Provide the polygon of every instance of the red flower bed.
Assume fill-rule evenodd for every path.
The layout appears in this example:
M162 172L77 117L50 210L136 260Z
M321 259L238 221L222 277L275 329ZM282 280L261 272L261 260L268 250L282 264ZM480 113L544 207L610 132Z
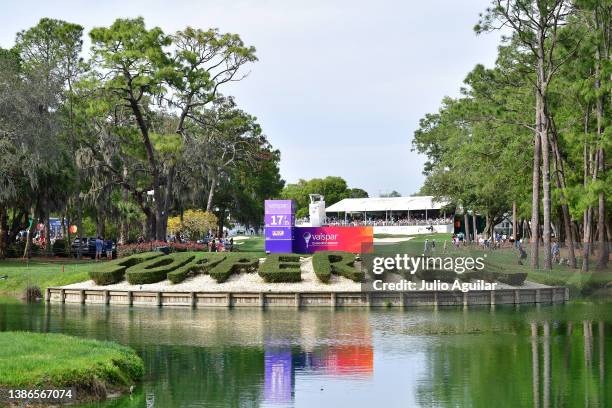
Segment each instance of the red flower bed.
M120 245L117 246L117 253L118 257L122 257L145 252L153 251L159 247L168 247L171 252L203 251L208 251L208 247L203 244L199 244L192 242L184 243L157 241L150 241L141 243Z

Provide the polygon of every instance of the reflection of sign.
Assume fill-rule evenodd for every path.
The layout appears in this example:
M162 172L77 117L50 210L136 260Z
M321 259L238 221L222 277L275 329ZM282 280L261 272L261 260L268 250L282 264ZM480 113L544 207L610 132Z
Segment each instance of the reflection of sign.
M327 355L327 372L335 374L371 374L373 371L373 350L372 346L352 345L344 345L337 347L330 348L330 349Z
M310 253L321 250L334 250L352 252L354 253L367 252L371 249L373 241L373 227L339 227L329 226L327 227L294 227L295 237L293 251L297 253Z
M292 364L292 358L291 351L282 351L266 350L265 355L265 370L264 399L269 402L282 403L291 402L292 398L293 385Z

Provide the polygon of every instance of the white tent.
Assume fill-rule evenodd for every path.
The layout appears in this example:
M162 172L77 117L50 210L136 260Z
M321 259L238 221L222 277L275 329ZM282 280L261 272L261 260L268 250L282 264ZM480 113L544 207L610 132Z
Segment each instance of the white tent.
M435 201L433 196L416 196L412 197L386 197L364 198L350 198L344 199L326 208L326 213L357 213L372 212L395 211L410 211L439 210L448 204L448 201Z

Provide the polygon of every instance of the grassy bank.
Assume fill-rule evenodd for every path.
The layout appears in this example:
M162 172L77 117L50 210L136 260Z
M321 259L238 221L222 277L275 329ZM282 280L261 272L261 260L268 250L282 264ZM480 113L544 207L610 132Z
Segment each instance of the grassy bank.
M79 401L105 398L107 393L125 391L143 376L143 362L132 349L115 343L84 339L58 334L22 332L1 332L0 337L0 387L11 388L74 388Z
M0 261L0 294L15 296L21 296L28 285L34 285L39 287L44 294L45 289L50 286L60 286L78 282L88 280L87 270L93 261L80 261L80 262L69 260L55 261L31 260L28 262L20 260L11 259Z

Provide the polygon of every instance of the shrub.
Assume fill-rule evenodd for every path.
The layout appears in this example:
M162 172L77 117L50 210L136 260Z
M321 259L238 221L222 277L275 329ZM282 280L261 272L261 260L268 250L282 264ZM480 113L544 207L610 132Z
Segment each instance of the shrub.
M314 254L312 259L314 272L320 281L325 283L329 282L332 274L336 274L352 280L356 282L361 282L364 277L364 272L359 270L354 266L355 260L355 255L349 252L335 251L319 251Z
M203 273L207 273L209 269L222 262L225 258L224 253L195 253L193 260L169 273L168 273L167 277L173 284L179 283L186 279L190 274Z
M127 269L125 273L127 280L130 284L146 284L159 282L167 278L167 274L192 261L196 256L192 253L177 253L169 255L157 257L135 265Z
M40 287L33 285L28 285L25 290L24 293L24 299L29 303L35 302L42 298L43 296Z
M528 274L526 273L501 273L497 279L499 282L507 284L513 286L519 286L523 284L526 279Z
M429 281L438 280L442 282L448 283L452 283L458 278L458 274L451 270L424 269L420 269L416 271L416 276L420 279L425 281Z
M146 253L136 254L131 256L103 263L92 267L89 273L90 278L98 285L107 285L119 282L123 280L127 269L138 264L161 256L161 252L148 252Z
M252 272L258 269L259 263L259 259L257 256L245 254L227 253L221 253L224 258L221 262L216 263L216 265L208 269L208 273L219 283L226 281L232 274L242 271L248 272Z
M66 241L62 239L56 239L52 246L52 250L54 255L57 256L65 257L69 255L68 246Z
M11 258L15 258L23 256L23 255L25 248L25 243L23 242L16 242L8 245L7 244L6 253L6 257Z
M507 284L513 286L519 286L523 284L527 277L527 273L506 273L483 270L479 271L475 270L473 271L467 271L463 274L459 275L461 280L465 281L476 280L483 280L490 283L499 282Z
M500 274L501 273L484 270L470 270L463 273L464 274L459 274L459 278L463 281L478 280L483 280L490 283L496 282Z
M268 255L266 259L259 269L259 275L263 278L265 282L297 282L301 281L300 259L299 255L291 254L283 254L281 253Z

